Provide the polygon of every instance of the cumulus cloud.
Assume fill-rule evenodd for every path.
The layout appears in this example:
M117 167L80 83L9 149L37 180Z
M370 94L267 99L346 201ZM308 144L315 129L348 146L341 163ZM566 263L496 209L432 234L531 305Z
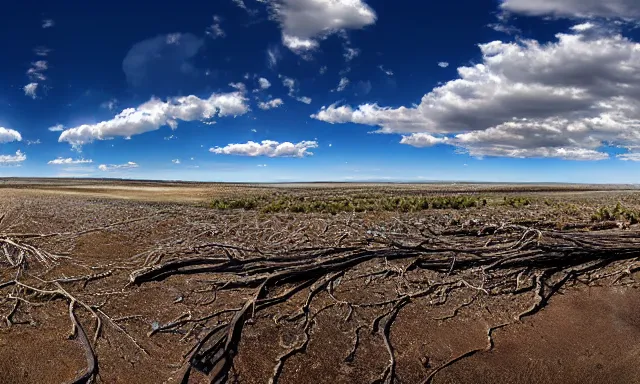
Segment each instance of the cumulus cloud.
M137 168L140 166L137 163L133 162L128 162L124 164L107 164L109 165L103 164L99 165L99 170L106 172L116 171L121 170L125 170Z
M174 164L179 164L182 162L178 159L173 159L172 162Z
M251 141L243 144L230 144L224 147L220 147L210 148L210 152L217 154L245 156L290 157L295 157L299 158L314 155L308 150L319 147L317 141L303 141L296 144L289 142L280 143L276 141L269 140L265 140L259 143Z
M167 125L174 129L178 127L178 120L187 121L201 121L205 122L214 117L232 116L243 115L249 110L243 92L232 92L228 93L214 93L206 100L193 95L170 98L166 102L159 99L154 98L135 108L126 108L112 119L95 124L86 124L65 130L60 135L59 142L66 142L75 146L80 146L98 140L106 140L118 137L130 138L135 135L156 130L163 126Z
M417 133L407 136L403 136L400 143L410 145L416 147L429 147L438 144L445 143L448 139L445 137L439 138L441 137L436 137L426 133Z
M55 24L54 20L50 19L44 19L42 22L42 28L44 29L53 27Z
M0 144L5 143L7 143L17 141L22 141L22 137L20 133L19 132L15 130L2 127L0 127Z
M423 97L419 105L395 108L366 103L356 107L335 104L321 109L311 117L331 123L351 123L379 126L379 133L419 133L447 137L446 143L474 156L547 157L581 160L598 160L609 156L600 149L605 146L614 145L631 151L640 150L640 44L620 35L590 35L577 33L557 34L557 41L544 44L531 40L505 43L497 41L479 45L482 55L482 63L472 66L458 68L459 77L432 90ZM420 143L427 136L403 137L404 144Z
M24 85L23 90L25 94L25 95L35 99L37 98L37 95L38 83L34 82Z
M259 85L262 90L268 89L271 85L271 83L265 78L259 78L258 81Z
M27 156L19 150L14 154L16 155L0 155L0 165L17 165L23 162L27 159Z
M306 104L310 104L313 100L311 98L304 96L298 96L298 84L296 80L292 78L280 75L279 76L282 80L283 85L288 89L288 95L296 100Z
M312 50L318 47L319 43L312 39L301 38L294 36L287 35L283 35L283 45L295 52L302 52Z
M341 78L337 87L335 90L335 91L340 92L344 91L349 84L350 82L348 78L342 77L344 78Z
M449 63L447 62L439 62L438 65L439 67L444 68L445 68L449 66Z
M583 32L594 28L596 27L596 25L590 22L586 22L584 23L575 25L571 27L571 30L579 32Z
M288 90L288 95L291 96L296 93L296 82L294 79L284 76L279 75L279 76L282 80L283 86L285 86Z
M345 51L343 55L346 61L348 62L352 60L360 54L360 50L358 49L352 48L348 46L345 46Z
M49 127L48 130L52 132L60 132L64 130L64 125L60 124L56 124L56 125Z
M49 165L67 165L84 164L88 164L93 163L93 161L89 159L81 159L65 158L59 157L55 159L48 162Z
M48 69L48 65L47 61L41 60L37 60L39 61L32 62L30 67L27 72L29 79L34 82L37 81L43 81L47 79L43 72Z
M220 16L214 15L213 17L213 21L212 25L208 27L205 33L209 36L214 39L221 38L226 36L225 32L221 27L222 18Z
M621 160L626 161L640 161L640 153L629 153L625 154L620 154L616 156Z
M501 8L509 12L535 16L548 15L559 17L582 18L599 17L606 18L635 19L640 19L640 3L636 0L540 0L533 1L529 0L502 0Z
M105 140L120 137L129 138L134 135L156 130L163 126L167 125L174 129L178 126L178 121L198 121L207 122L214 117L235 116L244 114L249 110L243 92L233 92L229 93L214 93L206 100L193 95L171 98L166 101L154 98L136 108L126 108L112 119L95 124L86 124L63 131L59 138L59 142L67 142L75 146L80 146L98 140Z
M241 82L236 82L238 83L229 83L229 86L233 88L242 93L245 93L247 89L245 84Z
M375 23L377 15L363 0L275 0L270 3L274 19L279 23L282 33L282 41L285 46L297 53L303 53L318 47L319 41L334 33L349 29L360 29Z
M278 98L274 99L273 99L266 102L260 102L258 103L258 107L263 110L267 110L279 107L279 106L283 105L283 103L282 99Z

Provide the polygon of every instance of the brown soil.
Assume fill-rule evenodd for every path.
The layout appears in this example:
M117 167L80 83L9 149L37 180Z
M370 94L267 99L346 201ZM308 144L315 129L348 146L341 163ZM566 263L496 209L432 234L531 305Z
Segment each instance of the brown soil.
M280 241L275 230L295 232L298 218L285 215L265 216L250 211L216 212L201 206L172 203L201 201L215 194L210 186L140 185L39 187L0 188L0 215L7 214L0 228L0 233L37 233L70 232L103 226L134 218L147 219L73 237L67 236L28 240L32 244L50 252L69 253L78 265L60 264L39 277L48 279L74 276L112 269L111 277L68 285L69 290L115 319L136 316L116 323L150 354L144 354L130 338L106 320L95 348L100 368L98 383L150 383L179 382L187 353L196 340L195 336L169 332L147 336L154 322L165 324L190 311L196 317L237 305L251 295L251 290L220 291L213 303L206 275L173 276L163 281L128 287L129 269L118 267L139 259L144 251L163 247L169 251L171 245L210 230L206 240L231 243L249 234L228 232L229 223L244 223L241 227L266 225L274 228L273 242ZM605 280L593 285L575 284L552 297L548 306L537 314L494 332L495 349L466 358L439 372L433 383L640 383L640 312L640 294L633 275L624 285ZM443 305L433 306L417 299L399 313L389 336L397 359L397 383L420 383L432 369L469 350L486 346L486 329L510 319L530 306L533 292L518 297L480 295L469 305L460 309L455 317L439 321L478 293L472 291L454 291ZM82 347L76 339L70 339L71 325L65 300L44 301L44 305L20 304L10 327L3 321L15 302L4 299L11 290L3 290L0 310L0 383L55 383L71 381L87 366ZM363 311L346 323L347 307L336 304L319 314L311 331L311 340L306 351L288 359L281 374L279 383L368 383L378 379L390 360L381 336L370 331L371 320L380 310ZM232 372L239 383L265 383L270 378L279 355L301 340L301 329L274 320L279 315L295 312L307 295L303 291L285 305L266 310L245 326ZM394 294L398 288L394 283L375 279L366 286L362 280L346 280L339 289L341 300L375 302ZM473 211L402 214L411 219L439 220L443 216L460 214L464 220L490 214ZM306 232L312 237L326 220L348 221L350 214L336 216L309 215ZM356 218L368 225L392 221L398 214L362 214ZM583 201L614 201L620 192L607 191L582 197ZM344 362L352 347L355 329L360 325L360 344L351 363ZM77 310L81 322L92 337L94 321L87 311ZM12 271L0 263L0 283L12 279ZM324 294L313 305L317 309L333 302ZM371 262L354 271L354 275L379 265ZM191 382L205 382L202 376L193 375ZM546 191L550 198L566 198ZM544 216L544 211L530 214Z

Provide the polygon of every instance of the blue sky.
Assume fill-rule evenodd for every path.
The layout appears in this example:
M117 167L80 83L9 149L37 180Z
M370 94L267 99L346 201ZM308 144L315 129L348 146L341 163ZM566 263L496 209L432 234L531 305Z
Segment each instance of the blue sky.
M145 1L79 2L14 2L5 6L0 32L3 55L0 74L0 176L99 177L259 182L278 181L423 181L446 180L532 182L637 182L640 152L640 4L635 0L474 0L450 2L367 0L216 0L163 6Z

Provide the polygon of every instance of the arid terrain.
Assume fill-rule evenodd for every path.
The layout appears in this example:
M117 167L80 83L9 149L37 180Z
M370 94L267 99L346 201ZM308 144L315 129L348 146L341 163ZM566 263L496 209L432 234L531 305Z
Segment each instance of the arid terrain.
M0 383L207 383L212 382L277 383L640 383L640 294L637 281L640 268L640 190L634 186L494 184L282 184L264 185L92 180L0 179Z

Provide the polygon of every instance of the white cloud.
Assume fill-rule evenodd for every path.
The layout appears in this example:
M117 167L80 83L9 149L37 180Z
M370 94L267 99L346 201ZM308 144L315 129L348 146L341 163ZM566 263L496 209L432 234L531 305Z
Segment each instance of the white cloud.
M288 89L288 94L289 96L293 96L297 90L296 89L296 82L294 79L284 76L278 76L283 79L282 80L283 85Z
M63 158L59 157L55 159L48 162L49 165L65 165L86 164L93 163L93 161L89 159L81 159Z
M571 30L579 32L583 32L594 28L596 25L590 22L586 22L581 24L575 25L572 28L571 26Z
M103 108L107 109L110 111L112 111L116 109L117 108L118 100L114 98L102 103L101 103L100 107Z
M521 33L520 29L514 26L502 22L500 23L494 23L487 25L487 26L496 31L510 35Z
M328 70L328 67L326 66L322 66L319 71L319 74L322 75Z
M439 62L438 65L439 67L444 68L445 68L449 66L449 63L447 62Z
M248 156L254 157L256 156L279 157L304 157L314 155L308 150L319 147L316 141L303 141L296 144L289 142L280 143L276 141L269 140L265 140L260 143L250 141L243 144L230 144L224 147L220 147L210 148L210 152L217 154L231 155Z
M259 164L256 166L261 167L267 167L267 164Z
M302 52L311 50L315 49L319 46L318 42L312 39L305 39L294 36L287 35L283 35L283 45L295 52Z
M258 107L263 110L267 110L279 107L279 106L283 105L283 103L282 99L278 98L274 99L273 99L266 102L260 102L258 103Z
M26 155L19 150L18 150L15 155L0 155L0 165L16 165L23 162L27 159Z
M46 76L42 73L48 69L48 65L47 61L43 60L37 60L39 61L31 62L32 66L28 69L27 74L30 80L34 82L37 81L42 81L46 80Z
M529 0L502 0L501 8L509 12L536 16L549 15L560 17L581 18L599 17L606 18L635 19L640 19L640 3L636 0L540 0L533 1Z
M306 104L310 104L313 100L311 98L304 96L297 96L298 92L297 80L285 76L279 75L282 80L283 85L288 89L288 96L296 99L296 100Z
M506 43L497 41L479 45L483 56L482 63L469 67L458 67L459 78L435 88L423 96L419 105L394 108L369 103L356 107L332 105L321 109L313 118L331 123L354 123L380 127L379 133L421 133L439 137L448 137L446 143L474 156L549 157L580 160L607 158L607 154L601 151L602 146L613 145L632 151L640 149L640 44L619 35L587 34L557 34L557 41L543 44L530 40ZM409 136L402 141L408 145L419 138Z
M243 0L232 0L237 6L243 9L247 10L247 8Z
M345 51L343 55L346 61L348 62L352 60L360 54L360 50L346 46L345 49Z
M37 140L25 140L25 143L28 145L37 145L41 144L41 143L40 139L35 139Z
M60 132L64 130L64 125L60 124L56 124L56 125L49 127L48 130L52 132Z
M429 147L434 145L439 144L445 143L448 139L445 137L441 138L432 136L432 135L425 133L415 133L408 136L403 136L400 143L410 145L416 147Z
M267 63L268 65L271 69L275 68L282 57L282 55L278 46L273 46L267 49Z
M271 85L271 83L265 78L259 78L258 80L260 88L263 90L268 89Z
M99 170L106 172L132 169L140 167L137 163L133 162L128 162L124 164L111 164L107 165L103 164L98 166Z
M282 40L284 45L296 53L303 53L318 47L319 41L334 33L349 29L361 29L376 22L376 14L363 0L276 0L270 3L274 18L279 22L282 32Z
M242 93L246 93L246 91L247 89L245 84L241 82L236 82L238 83L229 83L229 86L233 88Z
M181 163L179 159L173 159L172 162L174 164L179 164Z
M54 20L50 19L44 19L42 22L42 28L44 29L49 28L54 26L55 24Z
M206 34L214 39L221 38L226 36L225 32L221 27L222 18L220 16L214 15L213 18L213 22L211 26L209 26L205 32Z
M25 95L35 99L37 98L37 95L38 83L32 82L23 87L23 88Z
M135 135L156 130L163 126L168 125L173 128L177 127L178 121L198 121L207 122L214 117L235 116L245 114L249 109L246 103L246 99L242 92L233 92L229 93L214 93L206 100L193 95L170 98L165 102L159 99L154 98L136 108L127 108L112 119L95 124L86 124L63 131L59 138L59 142L67 142L75 146L80 146L98 140L105 140L117 137L129 138Z
M337 87L335 90L335 91L340 92L344 91L349 84L350 82L348 78L342 77L344 78L341 78Z
M20 133L19 132L15 130L2 127L0 127L0 144L5 143L7 143L17 141L22 141L22 137Z
M393 76L394 75L393 71L385 69L383 66L384 65L379 65L378 68L387 75L389 76Z
M621 160L626 161L640 161L640 153L629 153L625 154L620 154L616 156Z

